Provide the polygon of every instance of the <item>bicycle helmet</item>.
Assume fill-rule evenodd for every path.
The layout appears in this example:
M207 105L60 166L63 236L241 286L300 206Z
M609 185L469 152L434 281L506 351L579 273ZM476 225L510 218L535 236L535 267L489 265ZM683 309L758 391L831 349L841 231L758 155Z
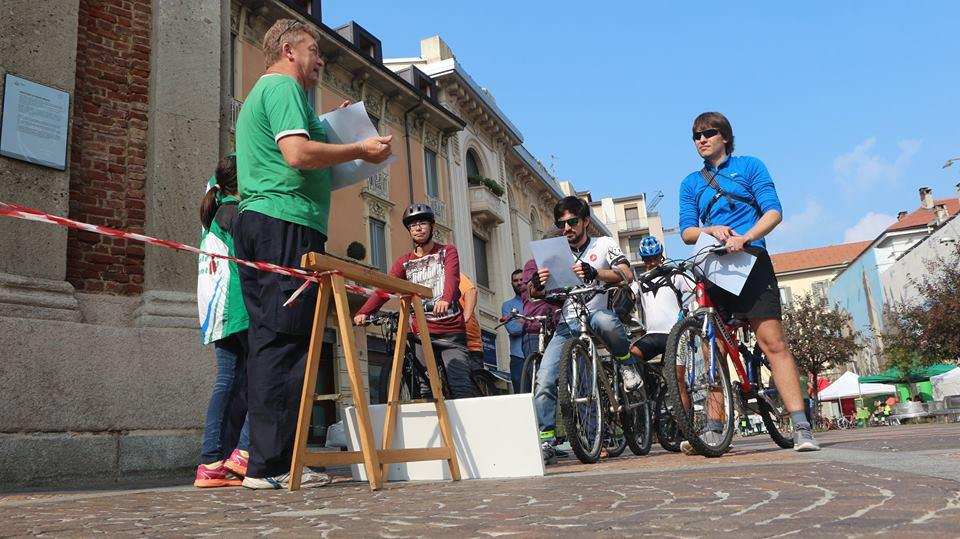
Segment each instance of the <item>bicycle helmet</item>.
M402 216L402 222L405 227L409 227L411 223L418 221L426 220L431 223L435 223L435 213L429 205L420 203L414 203L407 207Z
M649 236L642 239L639 250L639 255L642 257L652 257L663 253L663 246L655 236Z

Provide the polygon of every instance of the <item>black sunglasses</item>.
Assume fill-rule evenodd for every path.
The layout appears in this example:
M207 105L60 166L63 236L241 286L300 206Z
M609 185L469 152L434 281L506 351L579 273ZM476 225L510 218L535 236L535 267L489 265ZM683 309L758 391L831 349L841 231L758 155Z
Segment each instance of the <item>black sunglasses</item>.
M694 141L699 141L702 135L708 139L713 137L719 134L719 130L715 128L711 128L701 131L694 131L692 137Z
M556 220L555 224L558 229L564 229L565 225L569 225L572 228L578 225L580 221L580 217L572 217L565 220Z

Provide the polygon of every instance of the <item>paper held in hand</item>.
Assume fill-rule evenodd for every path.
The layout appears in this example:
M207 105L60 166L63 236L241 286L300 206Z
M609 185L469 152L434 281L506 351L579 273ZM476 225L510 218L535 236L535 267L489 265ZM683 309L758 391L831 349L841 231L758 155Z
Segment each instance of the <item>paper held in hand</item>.
M756 260L755 256L744 251L729 253L724 255L708 254L699 257L697 262L702 262L705 276L709 281L731 293L739 296ZM708 247L724 244L709 234L701 233L694 248L694 254Z
M572 269L573 264L575 260L572 254L569 243L565 237L558 237L543 240L539 240L530 242L530 247L538 268L547 268L550 272L549 280L545 284L546 290L569 287L582 286L583 282Z
M339 144L355 143L379 134L371 122L362 102L357 102L346 107L329 112L318 117L326 133L329 142ZM331 166L331 190L336 190L369 178L375 175L397 159L396 155L392 156L382 163L374 164L359 159L337 165Z

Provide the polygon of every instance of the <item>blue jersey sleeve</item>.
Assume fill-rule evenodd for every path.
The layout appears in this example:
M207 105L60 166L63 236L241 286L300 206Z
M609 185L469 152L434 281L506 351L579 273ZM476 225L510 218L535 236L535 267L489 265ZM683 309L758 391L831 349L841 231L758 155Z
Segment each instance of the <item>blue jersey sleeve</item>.
M679 201L679 225L681 236L687 228L699 226L699 210L697 206L697 198L695 190L695 183L689 176L680 184Z
M762 213L772 210L776 210L782 214L782 207L773 181L764 163L758 159L752 159L751 162L750 180L749 187Z

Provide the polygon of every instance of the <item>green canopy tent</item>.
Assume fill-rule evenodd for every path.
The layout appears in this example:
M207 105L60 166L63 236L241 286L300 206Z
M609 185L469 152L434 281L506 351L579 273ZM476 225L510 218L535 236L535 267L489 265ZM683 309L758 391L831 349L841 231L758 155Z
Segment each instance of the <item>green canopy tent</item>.
M902 370L895 368L889 369L878 375L868 376L860 378L860 383L911 383L927 381L932 377L949 371L955 368L955 365L945 364L939 364L931 366L912 370L905 374Z

